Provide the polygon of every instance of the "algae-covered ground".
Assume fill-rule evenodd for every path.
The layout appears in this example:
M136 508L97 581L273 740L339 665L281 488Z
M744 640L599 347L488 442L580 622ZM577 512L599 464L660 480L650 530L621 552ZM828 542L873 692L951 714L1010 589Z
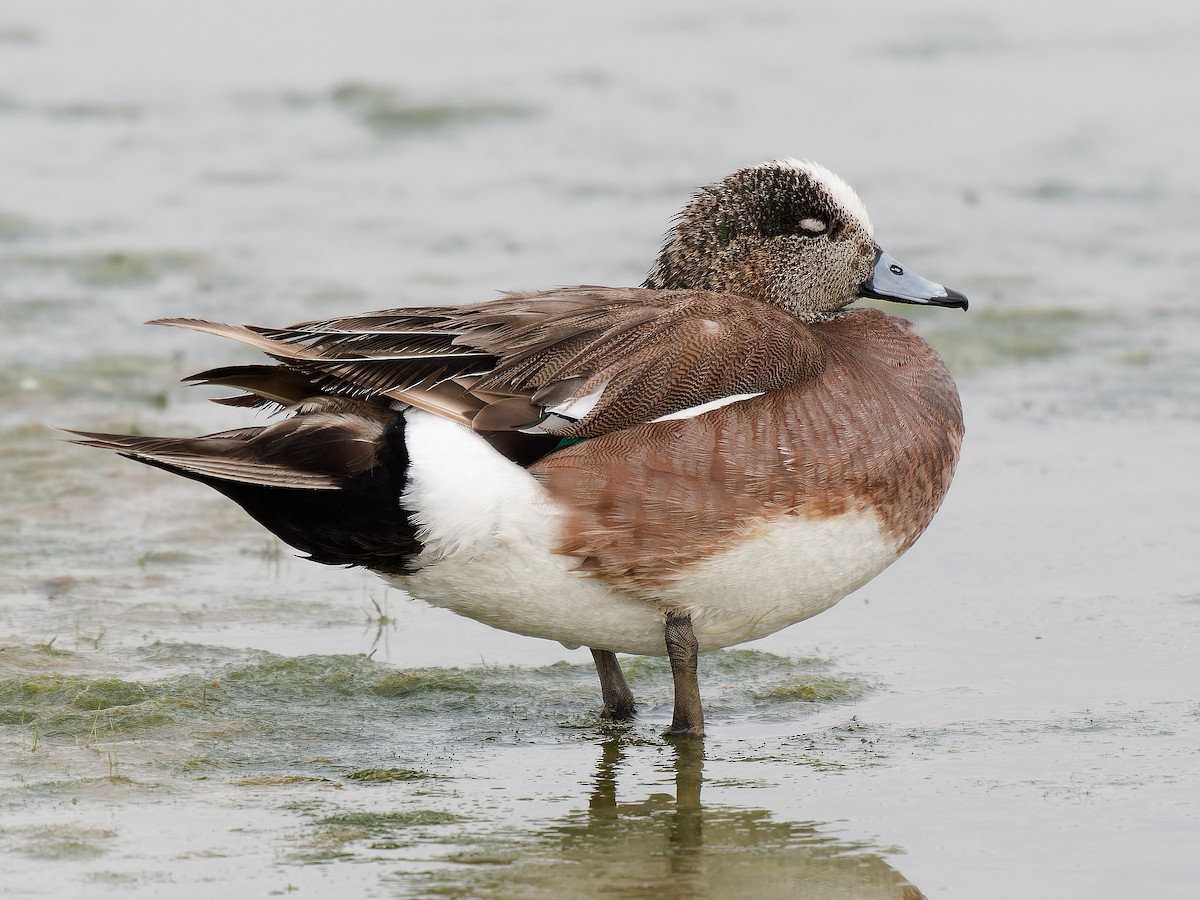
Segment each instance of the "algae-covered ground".
M0 895L485 897L1094 898L1191 896L1200 830L1200 480L1200 311L1200 202L1192 96L1200 13L1158 0L1083 17L1031 2L977 10L941 0L820 9L767 0L717 9L679 2L594 8L459 2L423 9L380 3L158 4L119 0L73 7L14 0L0 10L0 760ZM254 356L210 338L140 324L171 314L271 325L392 306L480 301L503 289L640 282L670 219L690 190L744 164L779 155L813 156L845 176L864 196L882 246L906 264L971 296L970 312L886 307L913 318L958 376L969 431L955 485L931 529L902 561L832 611L761 642L701 659L710 734L702 745L664 742L672 685L663 660L623 658L642 715L627 728L605 724L588 652L497 632L407 598L368 574L301 561L220 496L177 478L62 442L57 427L185 435L240 426L255 414L215 405L179 377Z

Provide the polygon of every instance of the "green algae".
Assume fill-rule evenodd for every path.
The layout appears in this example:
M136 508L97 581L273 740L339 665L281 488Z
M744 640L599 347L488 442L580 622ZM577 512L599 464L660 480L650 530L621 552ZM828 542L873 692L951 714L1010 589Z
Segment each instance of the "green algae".
M328 100L336 107L348 113L374 134L381 137L393 137L432 132L456 126L476 124L497 120L529 117L533 113L529 107L508 103L486 102L431 103L408 99L400 91L384 85L355 81L338 84L329 91Z
M177 550L152 550L141 554L136 561L139 567L156 566L164 566L171 567L194 562L202 561L206 558L196 553Z
M371 687L372 692L382 697L400 697L416 693L435 691L444 691L473 695L479 691L478 683L457 670L428 669L391 672L378 679Z
M230 783L240 787L265 787L288 786L307 783L329 782L329 779L320 777L293 773L294 774L270 774L237 779Z
M839 702L864 696L869 686L855 679L842 678L829 674L834 661L820 657L789 657L751 649L730 649L706 654L701 657L700 674L702 685L711 678L725 682L732 695L730 702L732 707L747 708L762 700L777 701ZM663 658L631 657L620 660L628 681L641 692L648 691L655 682L667 687L672 683L669 662Z
M47 108L47 112L58 118L67 119L95 120L123 122L135 121L143 116L143 109L135 104L88 101L75 101L53 105Z
M787 702L800 701L813 703L846 701L860 699L868 691L868 686L863 682L856 679L839 678L827 676L818 676L805 678L778 685L758 694L759 699Z
M152 285L169 276L181 274L194 277L208 275L210 268L210 261L202 254L180 251L150 251L114 250L105 252L68 254L35 254L9 257L9 264L16 268L44 272L63 272L80 285L91 288L131 288Z
M90 679L78 676L53 673L36 673L0 680L0 723L36 728L41 737L73 738L88 744L100 738L135 735L175 726L178 712L198 709L202 704L202 695L191 685L168 685L160 683L127 681L115 678Z
M0 209L0 241L14 241L35 235L38 229L33 220L21 215Z
M744 675L762 676L769 673L787 673L799 671L824 670L833 665L832 660L820 657L790 657L753 649L733 648L703 654L700 659L700 677L721 675L725 676ZM670 663L665 657L621 656L620 661L628 681L665 677L670 678Z
M95 858L103 855L109 850L107 846L116 835L114 829L86 828L68 825L34 827L26 832L22 852L31 857L47 860L61 860Z
M709 672L733 674L740 673L753 673L759 675L774 672L788 672L829 669L833 664L833 660L823 657L792 657L756 650L740 648L732 648L703 656L701 665L704 671Z
M203 256L191 253L171 252L143 253L128 251L123 251L66 258L60 261L74 278L82 284L91 287L130 287L154 283L169 275L179 273L194 275L203 273L207 267L207 262Z
M345 776L349 780L362 784L380 784L415 781L438 778L439 776L423 771L404 768L371 768L357 770Z
M1152 350L1142 348L1140 349L1125 351L1117 355L1116 359L1121 365L1140 368L1148 366L1157 360L1158 355Z
M69 396L83 404L100 397L107 406L115 396L121 398L120 406L128 417L131 409L137 414L147 411L155 413L167 408L172 398L173 384L179 375L177 367L168 359L130 353L96 356L49 365L38 358L14 360L0 371L0 402L13 411L26 410L29 416L0 435L0 440L24 441L30 455L59 467L72 465L78 460L92 460L93 466L103 455L92 452L86 453L73 449L63 454L48 455L49 439L67 437L42 425L53 398ZM137 418L106 419L102 427L136 433L145 431ZM56 417L48 421L59 427L83 427L98 420ZM33 307L24 304L17 312L17 319L11 327L21 331L21 315ZM37 324L25 321L26 330L37 330Z
M422 829L459 824L470 820L461 815L438 809L411 809L407 810L377 811L349 810L320 817L313 822L314 831L307 843L307 848L298 855L299 861L318 864L334 859L355 859L359 853L352 845L361 845L367 853L399 849L410 846L419 840L428 840Z
M1041 309L1010 309L986 308L971 312L969 325L958 323L950 324L921 312L907 315L921 323L921 332L945 360L954 373L964 373L981 369L1046 359L1064 355L1074 350L1082 339L1086 328L1097 323L1096 317L1087 317L1079 310L1067 308Z
M222 684L232 688L245 687L257 694L268 693L280 700L292 698L299 700L320 696L355 696L369 691L371 682L381 667L361 656L315 656L285 657L262 653L258 662L231 668L222 675Z
M418 809L414 810L380 812L350 811L329 815L316 820L315 825L332 826L345 826L362 829L369 832L386 831L401 828L455 824L465 821L464 816L440 810Z
M75 676L47 673L0 680L0 704L7 706L22 703L32 703L40 705L65 704L79 709L96 710L139 703L148 699L146 685L111 679L90 680Z
M32 46L40 41L40 34L38 30L24 25L16 24L5 24L0 26L0 44Z
M110 678L91 681L86 683L71 700L71 705L79 709L97 711L138 705L149 699L146 685L128 682Z

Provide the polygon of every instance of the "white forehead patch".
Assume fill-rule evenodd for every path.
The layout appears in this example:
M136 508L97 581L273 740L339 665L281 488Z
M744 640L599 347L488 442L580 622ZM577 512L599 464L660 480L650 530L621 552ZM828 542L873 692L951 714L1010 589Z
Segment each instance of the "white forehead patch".
M800 160L792 158L783 158L760 164L764 167L771 166L782 168L788 168L804 173L824 188L828 192L835 204L844 209L847 215L858 220L869 234L873 237L873 229L864 204L851 186L839 176L820 164L810 160Z

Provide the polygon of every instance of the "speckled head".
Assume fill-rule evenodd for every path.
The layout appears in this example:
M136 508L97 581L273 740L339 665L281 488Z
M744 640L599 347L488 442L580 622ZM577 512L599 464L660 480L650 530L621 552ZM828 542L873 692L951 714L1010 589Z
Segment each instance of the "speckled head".
M820 321L862 296L966 308L962 295L908 273L878 248L865 206L846 181L815 162L781 158L736 171L718 183L699 189L680 213L644 286L653 289L701 289L752 297L780 307L807 321ZM904 284L880 286L886 277L901 278Z

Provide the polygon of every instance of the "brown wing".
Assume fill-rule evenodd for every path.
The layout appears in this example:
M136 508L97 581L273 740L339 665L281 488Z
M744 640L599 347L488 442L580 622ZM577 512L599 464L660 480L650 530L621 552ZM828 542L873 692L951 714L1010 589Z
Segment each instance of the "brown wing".
M303 392L304 382L325 393L391 398L489 432L521 430L576 439L610 433L706 402L738 394L780 390L815 376L824 366L824 349L808 327L783 311L753 300L707 292L582 287L535 294L510 294L489 303L460 307L385 310L353 317L303 323L282 329L230 326L183 318L159 322L222 335L256 346L284 364L278 377L259 366L203 372L193 379L243 387L264 401L277 402Z
M901 548L910 545L927 526L947 490L958 456L964 426L956 388L941 359L904 321L875 310L858 310L813 328L827 350L828 365L821 378L723 408L715 415L646 424L561 449L531 468L567 513L561 552L580 558L582 569L629 590L652 590L690 565L734 543L764 521L789 514L834 515L853 507L873 509Z

